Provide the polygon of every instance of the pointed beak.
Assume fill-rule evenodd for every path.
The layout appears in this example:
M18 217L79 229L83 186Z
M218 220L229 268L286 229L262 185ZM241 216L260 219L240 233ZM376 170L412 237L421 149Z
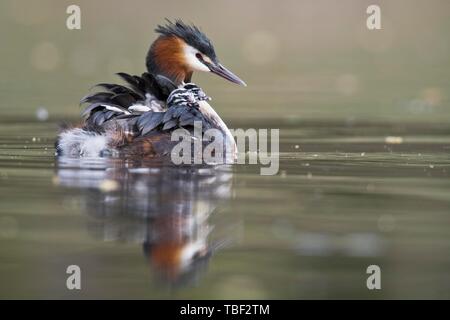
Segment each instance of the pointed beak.
M211 72L220 76L230 81L239 85L247 86L245 82L238 77L229 70L219 63L215 64L212 64L212 63L207 65Z

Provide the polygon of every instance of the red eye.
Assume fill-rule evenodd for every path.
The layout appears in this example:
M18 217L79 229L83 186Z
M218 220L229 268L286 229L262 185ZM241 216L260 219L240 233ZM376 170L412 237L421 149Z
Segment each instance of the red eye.
M197 60L198 59L201 61L203 61L203 57L202 54L198 53L196 53Z

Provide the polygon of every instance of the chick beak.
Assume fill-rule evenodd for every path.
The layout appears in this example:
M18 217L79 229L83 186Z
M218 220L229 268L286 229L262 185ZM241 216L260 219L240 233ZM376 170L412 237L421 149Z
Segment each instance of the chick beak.
M230 81L239 85L247 86L245 82L238 77L229 70L219 63L209 63L211 64L207 64L207 65L211 72L224 78Z

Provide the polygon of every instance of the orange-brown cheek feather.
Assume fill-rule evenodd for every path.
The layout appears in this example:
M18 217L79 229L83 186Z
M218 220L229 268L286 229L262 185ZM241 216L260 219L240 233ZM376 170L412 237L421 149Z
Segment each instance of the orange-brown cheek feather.
M187 66L185 62L184 53L184 45L183 41L175 37L168 37L170 38L162 39L158 40L155 47L155 56L156 62L159 67L165 74L169 75L179 83L185 80L187 76L191 71Z

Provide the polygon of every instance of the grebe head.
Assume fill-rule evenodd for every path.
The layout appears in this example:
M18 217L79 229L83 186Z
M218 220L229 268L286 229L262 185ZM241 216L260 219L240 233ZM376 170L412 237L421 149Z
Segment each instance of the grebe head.
M160 35L152 44L147 55L146 62L149 72L155 74L161 74L167 77L173 81L178 85L184 82L190 82L193 72L196 71L211 72L237 84L246 85L243 81L222 65L220 63L216 55L213 45L206 35L195 26L186 24L179 20L174 23L167 19L167 24L163 26L159 25L155 30Z

